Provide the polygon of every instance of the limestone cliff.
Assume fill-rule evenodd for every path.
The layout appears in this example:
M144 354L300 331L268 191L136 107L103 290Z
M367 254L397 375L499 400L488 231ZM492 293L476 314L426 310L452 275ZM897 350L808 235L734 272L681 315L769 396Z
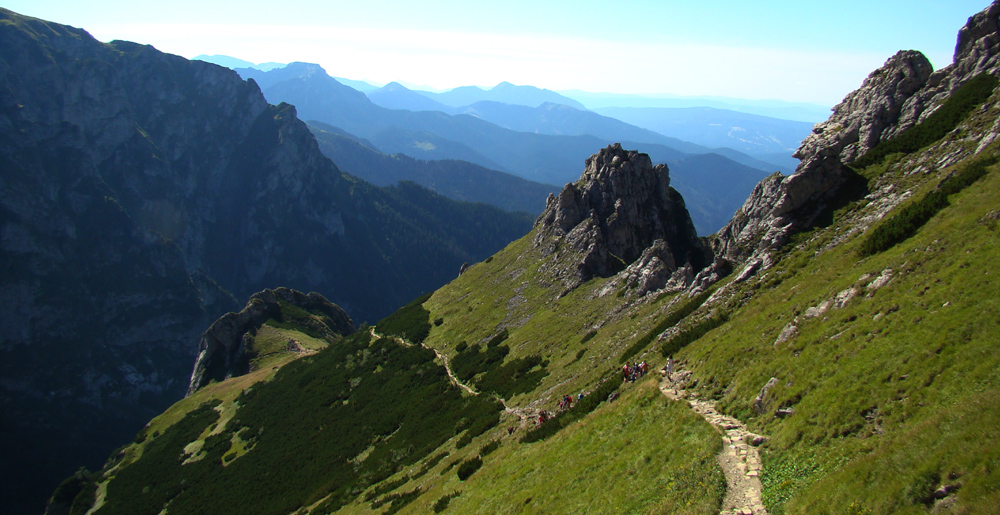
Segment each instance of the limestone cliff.
M846 197L868 194L862 183L849 167L850 163L878 144L895 136L930 116L958 88L980 73L1000 74L1000 35L998 31L1000 2L972 17L959 34L953 63L935 72L925 56L917 51L900 51L867 77L860 87L835 106L829 119L816 125L795 154L801 161L794 174L786 177L777 172L760 183L731 221L719 231L713 245L716 255L735 265L748 264L747 269L768 268L772 262L771 252L783 246L794 232L813 226L818 218ZM968 156L998 137L1000 126L995 125L991 130L969 136L977 141L977 145L965 150L960 149L936 165L945 166Z
M569 269L555 270L569 290L593 277L607 277L618 273L644 256L644 263L657 269L653 276L669 276L677 269L686 266L698 271L711 261L710 253L698 238L681 196L671 187L666 165L653 166L648 155L625 150L617 143L603 149L586 160L585 169L579 181L566 185L558 197L550 194L545 209L536 222L535 246L548 256L569 255Z
M0 313L0 423L6 429L0 452L6 457L0 503L12 512L38 512L55 483L84 464L92 468L135 433L149 417L184 395L199 335L216 317L239 308L234 299L277 285L324 293L360 320L377 320L422 293L449 281L461 263L480 261L529 229L530 218L482 206L455 203L411 184L383 190L346 175L320 153L316 141L291 105L268 105L256 84L223 67L162 53L151 47L122 41L101 43L82 30L19 15L0 8L0 279L0 301L11 308ZM35 507L13 506L35 488Z

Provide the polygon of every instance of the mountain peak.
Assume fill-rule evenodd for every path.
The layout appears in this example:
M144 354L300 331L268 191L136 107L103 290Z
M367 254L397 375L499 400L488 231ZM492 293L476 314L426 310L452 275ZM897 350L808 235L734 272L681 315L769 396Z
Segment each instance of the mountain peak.
M681 196L671 186L666 164L653 165L647 154L624 149L616 142L588 158L584 172L576 183L567 184L558 197L550 194L544 211L536 221L537 233L533 244L547 255L557 255L562 250L570 255L569 290L593 277L607 277L617 273L643 256L644 252L658 242L659 261L668 275L679 267L690 265L694 271L701 270L712 259L698 238Z

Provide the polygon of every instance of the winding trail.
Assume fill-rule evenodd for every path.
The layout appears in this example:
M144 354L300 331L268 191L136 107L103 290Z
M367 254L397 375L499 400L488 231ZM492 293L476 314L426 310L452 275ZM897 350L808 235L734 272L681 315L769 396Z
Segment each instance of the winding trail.
M420 346L433 352L443 363L447 374L453 383L460 387L472 395L478 395L480 393L463 383L454 375L447 357L435 349L421 343ZM398 336L392 336L391 338L402 345L407 346L411 346L414 344ZM376 332L374 327L370 327L370 333L372 337L378 339L387 337Z
M716 458L724 472L728 484L720 515L768 515L762 501L762 490L760 481L761 461L755 445L765 438L748 431L743 423L736 419L719 413L715 408L715 402L698 399L696 394L683 389L686 378L690 376L690 371L673 372L675 381L668 381L665 376L660 385L660 390L669 399L677 401L685 400L690 407L723 433L723 448Z
M419 346L430 350L435 353L436 357L441 360L450 379L453 383L475 397L481 394L459 380L454 374L449 361L447 357L436 349L430 347L422 343ZM503 406L506 413L516 416L519 420L519 425L522 429L527 425L528 421L535 419L538 415L539 410L533 410L522 408L512 408L507 405L505 400L498 396L494 396ZM414 344L398 336L391 336L392 339L405 346L410 346ZM387 336L377 333L374 327L370 327L370 333L373 338L386 338Z

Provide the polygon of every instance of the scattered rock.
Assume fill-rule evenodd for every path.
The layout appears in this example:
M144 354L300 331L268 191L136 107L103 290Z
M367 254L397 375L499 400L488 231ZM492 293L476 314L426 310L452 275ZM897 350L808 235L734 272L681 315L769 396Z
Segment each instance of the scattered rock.
M866 290L873 291L879 289L887 284L892 279L894 271L890 268L886 268L888 269L883 270L879 276L865 286Z
M838 309L846 306L848 302L856 296L859 291L854 288L848 288L838 293L835 297L833 301L833 307Z
M817 306L808 308L803 315L806 318L816 318L822 315L830 308L831 302L829 301L823 301Z
M931 495L933 499L943 499L958 490L962 485L957 483L954 484L942 486L933 492Z
M772 377L761 390L753 402L754 411L758 414L763 414L767 408L767 403L765 402L766 396L769 390L779 382L776 377Z
M797 317L796 319L788 323L781 332L776 339L774 343L775 346L786 342L797 336L798 332L797 326L795 325L798 321Z

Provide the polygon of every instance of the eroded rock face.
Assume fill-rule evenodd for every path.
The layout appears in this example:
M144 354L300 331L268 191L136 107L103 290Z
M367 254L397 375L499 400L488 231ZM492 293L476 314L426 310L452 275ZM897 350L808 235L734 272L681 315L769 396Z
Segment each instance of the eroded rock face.
M842 193L852 179L852 172L846 166L880 142L889 139L929 116L954 90L979 73L1000 74L1000 2L996 2L987 9L972 17L959 34L954 64L935 72L927 58L917 51L900 51L867 77L859 89L851 93L836 107L828 120L815 126L811 135L804 140L795 154L801 161L794 174L786 177L776 173L760 183L734 218L719 231L713 249L717 255L736 265L755 259L764 259L767 254L785 244L794 232L810 227L821 212ZM996 139L1000 130L998 125L992 133L982 135L983 141Z
M571 288L593 277L606 277L616 274L638 260L659 240L659 244L646 257L644 265L650 285L664 283L678 267L688 265L695 270L701 270L711 259L710 254L697 236L681 196L671 186L666 165L653 166L648 155L622 149L619 143L601 150L586 160L586 169L578 182L566 185L558 197L550 196L545 209L536 222L537 232L533 244L545 254L568 253L572 255Z
M920 52L910 50L900 52L888 59L884 65L870 74L858 89L850 93L835 107L829 119L814 126L813 131L802 143L794 155L802 161L796 173L814 166L813 162L828 156L838 156L846 163L862 155L869 149L885 138L895 127L905 102L926 84L933 71L930 61Z
M338 335L348 335L356 330L349 316L338 306L330 302L323 296L314 292L307 294L287 288L266 289L253 295L241 312L224 314L204 332L199 343L199 351L188 389L188 396L213 380L219 381L248 373L249 362L243 358L253 334L270 318L281 319L279 300L309 312L322 313L329 320L322 326L317 326L316 330Z
M909 128L933 113L947 97L967 81L981 73L1000 75L1000 2L994 2L991 6L969 18L967 24L959 30L952 64L938 70L933 73L924 87L905 102L896 127L888 134L891 136Z
M781 247L793 232L808 227L826 204L850 178L851 173L843 164L861 155L887 136L895 126L905 101L926 83L932 71L931 63L919 52L901 51L888 60L882 67L871 73L859 89L851 93L837 106L828 121L816 125L811 135L804 140L795 155L801 162L792 176L774 174L760 183L731 222L720 231L715 250L717 254L735 263L742 263L756 254L762 254Z

